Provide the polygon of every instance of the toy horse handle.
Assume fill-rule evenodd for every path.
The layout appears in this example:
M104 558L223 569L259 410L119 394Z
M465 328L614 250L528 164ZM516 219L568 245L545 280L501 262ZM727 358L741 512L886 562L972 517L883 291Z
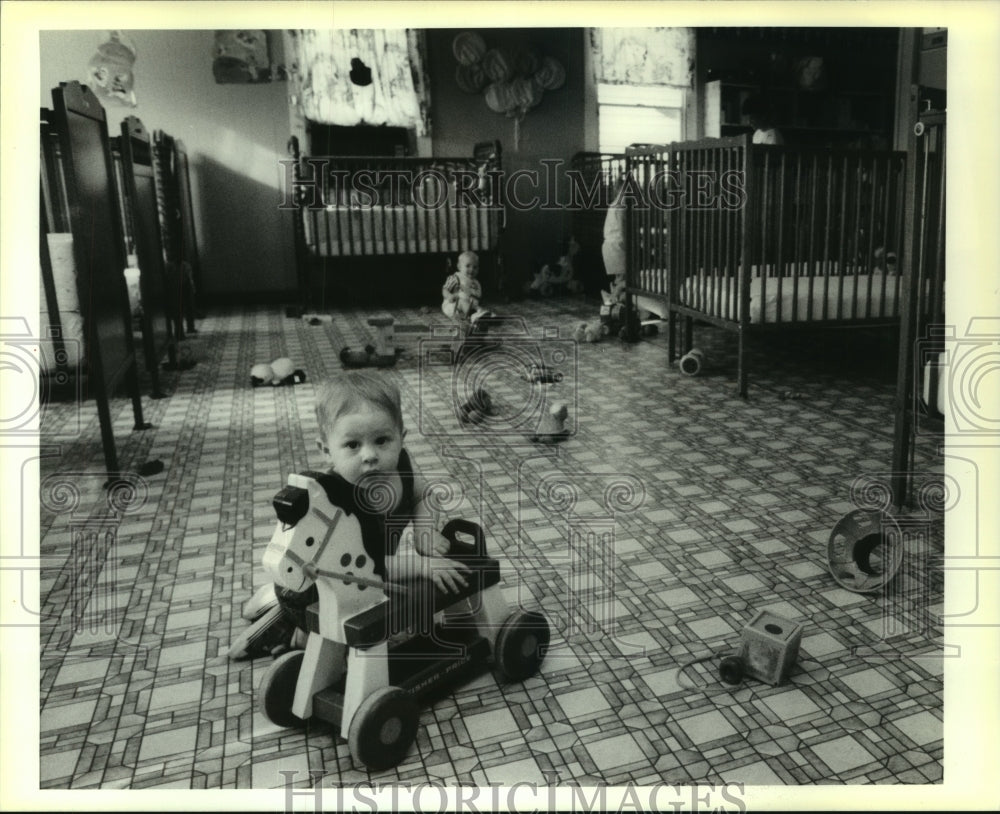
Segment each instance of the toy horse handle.
M440 532L450 543L450 548L447 557L459 559L470 557L485 558L486 554L485 534L480 526L472 521L460 518L456 518L449 521ZM459 538L459 534L471 536L475 541L471 542Z

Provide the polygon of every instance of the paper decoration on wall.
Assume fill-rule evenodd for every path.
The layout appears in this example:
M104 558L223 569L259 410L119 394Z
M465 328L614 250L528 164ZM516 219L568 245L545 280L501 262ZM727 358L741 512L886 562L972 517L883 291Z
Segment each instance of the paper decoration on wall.
M216 30L213 54L213 73L217 83L264 83L272 81L272 73L266 32L262 30Z
M591 28L591 40L595 82L613 84L653 85L691 88L695 53L694 28Z
M110 31L108 40L99 46L97 51L88 63L87 78L86 83L102 101L108 101L118 104L133 107L137 104L134 88L134 77L133 68L136 57L136 48L118 31Z
M456 83L463 92L474 94L482 93L487 107L494 112L514 119L514 150L518 148L520 124L527 112L540 104L546 91L556 91L564 85L566 78L565 69L559 61L550 56L543 56L528 48L510 49L495 47L490 49L480 35L468 31L457 34L452 43L452 51L458 63L455 76Z

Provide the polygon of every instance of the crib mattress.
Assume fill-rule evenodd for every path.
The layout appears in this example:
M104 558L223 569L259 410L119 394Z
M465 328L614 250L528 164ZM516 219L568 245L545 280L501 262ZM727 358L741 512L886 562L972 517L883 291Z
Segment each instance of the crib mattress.
M876 273L860 275L797 277L755 277L750 284L749 320L752 324L876 318L895 318L898 314L897 290L899 277ZM729 316L738 322L740 315L737 279L729 278L689 278L681 287L680 302L720 316Z
M66 354L65 364L73 370L79 366L83 354L84 328L77 287L72 233L49 233L47 239L54 285L59 312L59 321ZM40 341L39 346L39 355L42 371L47 374L57 372L56 347L52 341ZM39 287L40 321L43 333L52 325L49 315L43 280L39 272Z
M890 318L898 318L900 278L896 275L877 272L870 274L853 274L804 277L754 277L750 286L749 320L752 324ZM680 303L700 310L708 314L738 321L740 317L738 280L733 277L701 277L684 280L679 295Z
M351 256L408 254L453 253L467 250L484 251L496 248L500 212L491 209L470 206L460 209L452 207L429 208L411 205L402 206L377 206L363 207L331 206L317 212L306 211L305 220L306 243L314 253L323 256Z

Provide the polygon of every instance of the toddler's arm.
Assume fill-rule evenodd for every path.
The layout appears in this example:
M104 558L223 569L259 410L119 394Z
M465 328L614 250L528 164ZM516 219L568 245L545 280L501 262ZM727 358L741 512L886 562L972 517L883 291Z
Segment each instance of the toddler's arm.
M426 499L426 482L419 474L415 474L413 480L414 502L413 510L414 520L412 524L416 549L422 556L446 556L450 548L450 543L438 530L440 525L439 519L431 510Z
M456 274L451 274L446 279L442 287L442 295L443 299L455 299L460 286L460 282Z
M457 592L468 583L465 575L471 570L465 563L444 557L422 555L417 551L395 555L386 558L387 577L390 582L402 582L421 577L430 579L439 590L446 592Z
M426 483L422 477L415 473L413 482L414 498L412 530L415 551L410 554L387 558L387 569L390 580L402 580L420 576L430 578L439 590L455 592L468 583L464 575L471 570L466 564L447 558L451 543L437 530L440 523L425 499Z

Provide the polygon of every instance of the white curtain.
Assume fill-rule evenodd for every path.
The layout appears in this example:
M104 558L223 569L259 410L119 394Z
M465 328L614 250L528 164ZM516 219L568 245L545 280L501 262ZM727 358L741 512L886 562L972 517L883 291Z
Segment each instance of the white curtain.
M422 55L422 39L419 32L403 29L321 29L290 31L293 45L291 89L304 116L319 123L344 126L364 124L397 126L414 128L419 136L427 135L429 101ZM370 84L357 84L368 79L366 68L370 70Z

